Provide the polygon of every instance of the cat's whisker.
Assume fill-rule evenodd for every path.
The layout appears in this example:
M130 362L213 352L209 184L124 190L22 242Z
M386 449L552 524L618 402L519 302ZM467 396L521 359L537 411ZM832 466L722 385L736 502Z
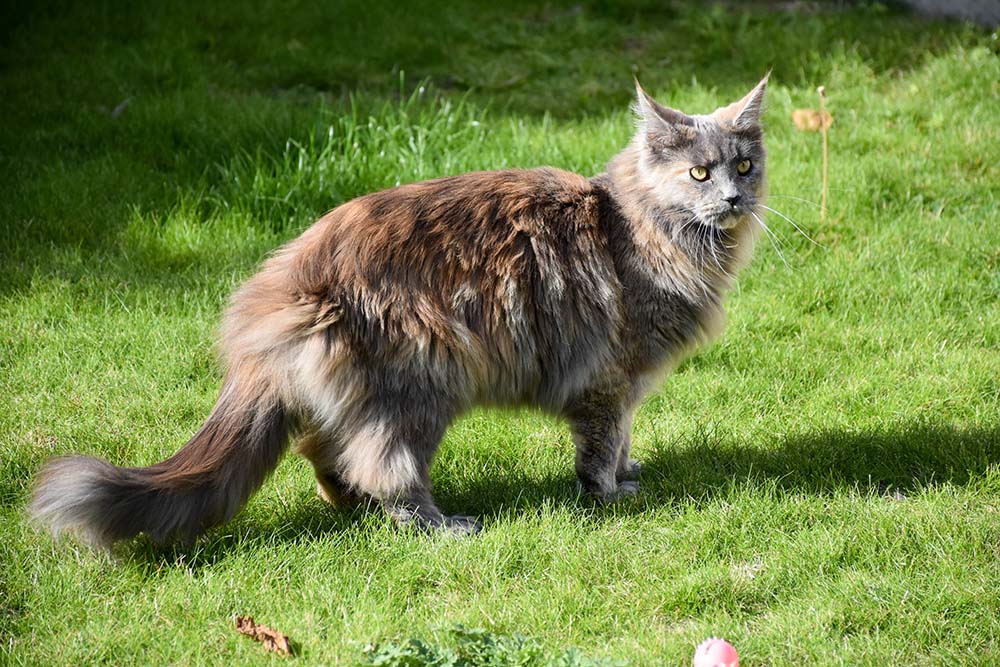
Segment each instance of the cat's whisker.
M689 223L683 224L673 230L671 237L672 242L677 243L681 236L690 225L690 221Z
M718 269L721 273L733 281L737 278L728 271L727 271L721 260L719 259L719 255L718 250L713 247L713 251L715 255L715 262ZM714 240L713 245L714 247Z
M700 224L694 227L694 234L696 238L695 253L695 264L698 271L698 282L700 286L703 297L707 299L709 295L707 282L704 277L705 268L707 268L706 255L707 244L705 235L711 231L708 228Z
M697 222L697 215L692 215L691 217L684 221L678 226L673 229L672 234L672 240L676 242L677 238L689 227Z
M700 247L702 258L702 270L708 269L709 261L712 257L711 247L712 233L711 229L707 226L701 226L701 238Z
M674 236L673 240L676 242L680 236L690 229L692 235L696 241L691 248L687 250L697 269L701 264L701 249L703 245L701 237L700 225L697 215L694 215L682 223L675 230ZM690 245L690 241L689 243L684 245Z
M776 197L779 198L793 199L794 200L809 204L819 209L821 205L819 203L800 197L788 195L769 193L767 196L768 199Z
M710 243L710 249L712 258L717 267L721 270L723 269L722 265L716 245L715 233L711 232L709 235Z
M752 213L761 225L764 230L769 236L780 248L785 246L787 244L787 240L781 235L764 223L762 217L757 213Z
M731 278L733 277L726 271L720 258L720 254L716 242L716 233L713 229L709 235L711 246L711 252L714 262L719 270L725 275ZM719 244L724 246L720 238Z
M702 253L703 244L701 240L701 234L697 225L692 230L695 237L695 243L693 247L694 259L696 268L703 268Z
M736 277L727 271L723 263L719 248L719 245L728 248L721 238L718 241L718 246L716 243L717 230L709 228L707 232L709 241L709 251L712 259L718 270L724 275L730 279L735 281Z
M779 216L787 221L805 238L818 247L825 247L813 239L792 219L783 213L763 204L758 204L758 206Z
M750 213L753 218L761 225L761 227L766 233L771 243L779 257L782 261L786 268L791 268L790 267L779 246L779 242L777 237L771 229L764 223L762 219L755 211L751 210Z
M715 236L714 231L710 228L706 228L705 237L707 241L705 248L708 258L718 264L715 247Z

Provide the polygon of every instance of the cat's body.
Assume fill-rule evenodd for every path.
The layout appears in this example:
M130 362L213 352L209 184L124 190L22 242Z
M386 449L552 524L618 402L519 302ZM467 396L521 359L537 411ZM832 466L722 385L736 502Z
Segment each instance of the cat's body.
M304 434L297 449L314 464L322 495L331 500L359 495L375 498L397 519L466 533L478 527L474 519L442 516L430 496L429 466L449 422L473 405L533 405L568 419L577 447L577 472L584 489L603 501L635 492L638 465L629 457L631 414L658 375L722 330L724 297L733 275L749 258L755 230L750 211L764 187L759 111L764 81L744 99L709 116L689 117L661 107L639 90L641 129L633 143L610 163L608 172L589 179L551 168L476 173L408 185L362 197L336 208L283 248L234 297L223 324L222 351L228 369L220 399L204 427L174 457L148 468L118 468L94 458L70 457L50 462L39 481L31 510L55 529L73 528L95 543L107 544L145 532L158 541L191 537L232 517L275 465L292 430ZM711 185L693 175L708 165L718 175Z

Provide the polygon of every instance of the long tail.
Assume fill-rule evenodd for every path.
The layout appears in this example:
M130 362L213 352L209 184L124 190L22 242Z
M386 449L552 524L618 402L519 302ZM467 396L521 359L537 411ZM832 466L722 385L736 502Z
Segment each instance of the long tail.
M231 519L275 467L288 442L289 418L280 400L263 375L251 369L233 368L228 374L220 396L208 420L183 448L165 461L143 468L119 468L99 459L77 456L55 459L45 466L36 484L29 511L34 519L49 526L55 535L69 529L95 545L109 547L116 541L131 538L141 532L160 543L179 539L190 541L209 528Z

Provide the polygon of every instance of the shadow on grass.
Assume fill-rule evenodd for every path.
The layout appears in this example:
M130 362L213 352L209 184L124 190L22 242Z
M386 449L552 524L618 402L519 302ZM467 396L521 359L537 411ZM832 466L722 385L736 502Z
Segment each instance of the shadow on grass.
M488 532L492 523L538 513L542 505L584 509L588 521L599 523L626 514L639 515L661 505L684 503L702 505L736 487L750 490L776 487L781 492L826 495L849 490L884 501L903 501L912 493L941 484L963 486L1000 462L1000 427L964 429L943 425L917 424L894 430L852 433L829 431L793 436L771 451L725 442L688 447L678 451L662 446L644 461L641 496L609 508L597 507L578 495L572 471L544 478L521 475L484 476L458 490L442 482L435 496L446 511L480 516ZM338 534L349 540L371 540L396 529L377 507L340 510L325 505L310 491L304 491L287 511L262 524L240 519L190 546L159 547L143 539L123 548L126 562L151 572L173 567L199 569L231 556L271 543L305 543Z
M313 132L318 105L343 110L351 93L371 99L397 99L425 80L444 93L468 94L475 103L493 107L500 114L577 118L621 111L631 103L633 72L657 92L689 86L718 88L721 97L741 92L771 68L774 81L810 88L830 76L836 58L873 73L909 69L971 37L970 29L887 13L881 5L830 3L701 3L646 0L533 3L515 0L487 5L473 2L407 4L380 0L364 3L300 3L293 9L274 3L234 3L222 9L196 2L173 3L169 10L151 3L17 2L0 14L7 17L0 60L0 110L9 120L0 131L0 173L10 188L0 209L0 260L15 267L1 274L7 286L26 287L37 268L59 263L52 246L81 247L95 252L114 244L134 205L144 211L164 209L212 184L214 171L236 153L279 153L288 139L304 140ZM119 118L112 111L129 99Z
M622 502L621 509L640 512L651 506L681 502L705 503L732 487L776 486L781 491L827 495L850 488L864 494L886 494L896 498L939 484L966 485L971 478L1000 463L1000 426L992 429L962 429L944 425L918 424L894 430L849 433L840 431L828 431L791 436L774 449L761 449L723 440L675 449L661 443L644 459L641 480L642 492L637 502ZM569 470L566 475L547 479L509 478L484 478L458 493L442 489L437 492L443 506L491 517L533 509L547 498L576 504L575 479Z

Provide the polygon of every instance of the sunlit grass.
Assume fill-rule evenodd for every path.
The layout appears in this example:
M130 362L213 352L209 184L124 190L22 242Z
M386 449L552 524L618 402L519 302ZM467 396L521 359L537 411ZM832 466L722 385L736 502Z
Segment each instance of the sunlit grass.
M1000 70L995 39L971 29L881 14L878 7L791 12L615 5L413 8L367 3L363 10L263 4L224 11L194 6L177 11L86 5L58 14L27 10L3 51L0 140L0 513L0 657L14 664L259 664L275 660L230 628L235 614L247 614L292 636L302 664L359 664L378 652L406 657L411 637L440 659L459 649L456 624L490 631L494 664L555 664L572 645L588 656L640 665L686 665L698 640L722 633L740 650L744 665L994 664L1000 661L1000 472L1000 232L997 197L1000 180ZM367 191L463 171L549 164L592 175L626 142L634 126L628 108L633 70L650 90L683 110L708 111L745 91L772 66L767 123L771 205L794 220L815 243L776 214L769 217L786 264L765 238L730 301L730 325L720 342L685 364L639 409L634 450L646 463L641 497L613 508L595 508L575 495L570 438L563 425L535 413L475 411L451 428L434 470L436 492L445 510L482 515L487 530L471 540L428 539L398 531L379 513L338 513L316 499L307 463L290 456L236 520L188 548L157 548L142 540L120 546L113 560L36 532L22 521L31 479L50 455L80 451L123 464L148 464L169 455L200 426L220 386L211 345L226 297L268 253L330 208ZM830 89L830 215L819 222L819 136L794 130L791 109L815 105L818 83Z

